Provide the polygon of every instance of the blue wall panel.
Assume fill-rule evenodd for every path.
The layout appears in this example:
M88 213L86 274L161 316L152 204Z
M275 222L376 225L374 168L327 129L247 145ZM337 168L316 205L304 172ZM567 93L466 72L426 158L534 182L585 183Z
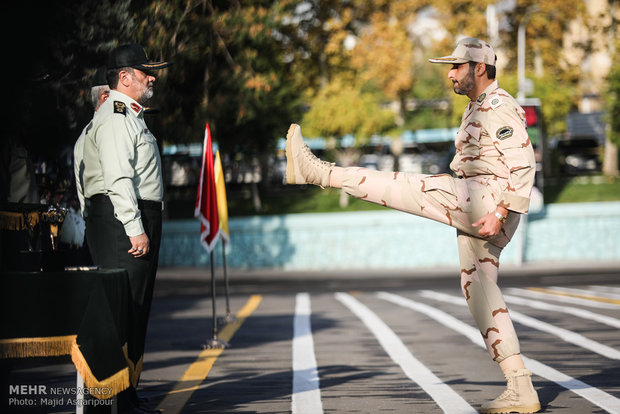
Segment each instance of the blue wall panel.
M230 243L227 247L227 267L246 269L275 268L286 270L314 271L328 269L403 269L421 267L458 266L455 229L432 221L396 211L386 209L378 211L243 217L229 219ZM539 212L527 216L513 239L502 254L501 263L517 264L529 262L578 261L620 261L620 202L548 205ZM160 258L160 267L201 267L209 264L209 255L199 243L199 222L195 220L165 221ZM221 244L214 249L215 266L222 266Z

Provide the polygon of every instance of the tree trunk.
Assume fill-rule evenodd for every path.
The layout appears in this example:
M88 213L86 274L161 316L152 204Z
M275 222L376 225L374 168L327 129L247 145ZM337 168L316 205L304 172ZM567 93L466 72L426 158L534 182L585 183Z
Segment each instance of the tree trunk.
M604 175L613 176L618 175L618 147L609 140L607 137L605 140L604 154L603 165L602 170Z
M262 204L261 200L258 185L257 183L254 179L251 185L253 206L256 213L258 213L262 211Z

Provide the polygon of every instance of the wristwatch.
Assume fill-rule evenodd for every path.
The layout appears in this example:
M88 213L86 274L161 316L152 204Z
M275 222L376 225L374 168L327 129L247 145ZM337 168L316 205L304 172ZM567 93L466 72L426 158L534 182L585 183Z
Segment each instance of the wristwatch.
M505 217L501 214L499 212L495 211L494 213L495 215L499 220L503 225L506 221L506 217Z

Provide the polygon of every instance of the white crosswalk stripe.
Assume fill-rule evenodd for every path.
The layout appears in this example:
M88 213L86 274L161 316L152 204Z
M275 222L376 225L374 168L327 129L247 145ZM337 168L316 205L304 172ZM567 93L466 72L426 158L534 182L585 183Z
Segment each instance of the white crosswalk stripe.
M510 309L510 315L512 320L535 329L554 335L569 343L583 348L611 359L620 360L620 351L618 350L587 338L580 334L553 325L528 316L517 311ZM438 292L428 291L422 291L421 295L435 300L447 302L459 306L468 306L462 297L453 296Z
M615 293L620 299L620 288L618 287L608 286L594 285L590 285L589 288L593 291L597 292L597 293L602 292Z
M606 410L610 413L620 413L620 399L613 396L597 388L562 373L538 361L522 356L527 368L537 375L552 381L565 388L585 398L594 404ZM478 330L449 315L444 312L432 307L397 295L381 292L376 295L381 298L400 305L425 314L440 322L446 326L456 331L461 333L480 346L484 348L484 343Z
M598 302L580 298L554 295L549 293L533 291L519 288L509 288L504 291L507 293L530 298L538 298L546 300L552 300L558 302L566 303L588 307L602 309L611 309L616 310L620 309L620 306L615 304Z
M620 328L620 319L600 314L579 308L556 305L545 302L518 297L510 295L503 295L506 302L525 306L537 309L555 312L565 313L588 320L601 323L616 328Z
M323 413L320 392L319 379L313 341L310 318L311 314L310 296L306 293L298 293L296 299L296 304L294 324L293 351L293 378L292 405L291 409L293 414L319 414Z
M410 380L418 384L444 413L476 413L475 409L455 390L451 387L411 352L396 333L369 307L364 303L364 293L358 299L349 294L338 292L334 297L354 314L375 337L385 352ZM308 293L299 293L296 298L293 346L293 376L292 413L323 413L323 404L321 400L321 386L312 335L310 297ZM538 376L551 381L610 413L620 413L620 399L611 394L535 359L523 357L526 367ZM484 342L478 330L454 316L434 306L402 296L385 292L375 292L374 296L385 301L414 311L429 317L447 328L449 332L459 333L478 346L485 348ZM555 336L573 345L581 347L609 359L620 360L620 351L612 347L585 337L579 333L542 321L511 309L510 314L514 321ZM513 295L504 295L508 303L547 312L570 315L616 328L620 328L620 319L573 306L565 306L532 299L538 292L511 289L511 293L527 293L529 298ZM435 291L423 290L410 292L425 299L447 303L451 305L467 306L462 297Z
M446 413L476 413L477 411L472 407L450 387L445 384L417 359L411 353L394 332L373 312L350 295L343 293L337 293L336 298L356 314L374 335L394 362L400 366L405 374L427 392Z

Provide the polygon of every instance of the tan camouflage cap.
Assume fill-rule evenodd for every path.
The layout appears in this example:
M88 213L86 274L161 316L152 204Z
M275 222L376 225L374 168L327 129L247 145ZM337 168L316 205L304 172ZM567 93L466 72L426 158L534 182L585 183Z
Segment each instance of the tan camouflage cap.
M470 37L459 40L456 47L451 55L442 57L432 58L428 60L432 63L439 63L454 64L465 63L470 61L479 62L494 66L496 62L496 56L492 46L488 43L480 39Z

